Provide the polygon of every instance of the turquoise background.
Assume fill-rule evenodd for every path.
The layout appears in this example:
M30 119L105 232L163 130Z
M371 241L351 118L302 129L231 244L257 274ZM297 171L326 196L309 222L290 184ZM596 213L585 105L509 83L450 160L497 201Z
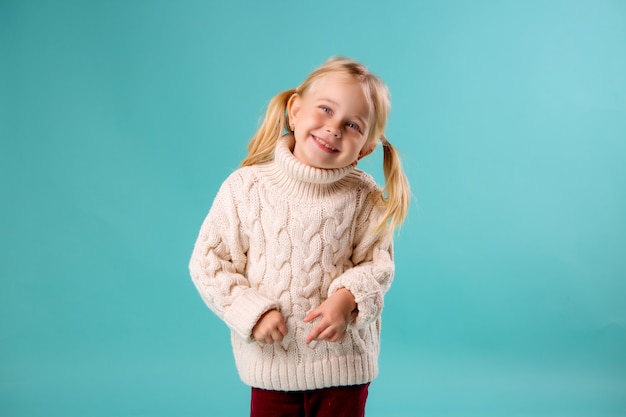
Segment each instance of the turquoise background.
M563 1L224 1L31 1L1 0L0 5L0 167L1 173L0 416L245 416L248 411L248 388L239 382L232 360L226 327L203 305L188 276L187 262L200 225L222 180L239 164L269 98L298 84L330 55L346 55L362 61L389 83L394 103L387 136L402 152L415 197L408 220L396 240L397 276L386 300L380 377L371 385L368 417L425 416L626 416L626 2L615 0ZM380 179L381 155L378 151L360 164Z

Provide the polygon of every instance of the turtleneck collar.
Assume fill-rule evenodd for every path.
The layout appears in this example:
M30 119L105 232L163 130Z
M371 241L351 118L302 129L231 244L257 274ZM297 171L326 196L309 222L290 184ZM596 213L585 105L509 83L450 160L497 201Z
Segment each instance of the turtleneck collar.
M335 192L347 184L351 173L355 171L353 165L335 169L322 169L309 166L297 159L293 154L295 143L294 135L288 134L279 139L275 149L273 161L260 167L271 183L290 198L301 200L324 197Z

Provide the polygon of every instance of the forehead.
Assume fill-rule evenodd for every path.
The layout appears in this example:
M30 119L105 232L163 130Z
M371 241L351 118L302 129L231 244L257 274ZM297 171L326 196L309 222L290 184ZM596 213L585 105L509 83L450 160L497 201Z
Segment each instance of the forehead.
M359 81L348 75L340 74L327 74L315 80L305 94L314 100L329 100L366 119L368 118L370 111L370 107L362 85Z

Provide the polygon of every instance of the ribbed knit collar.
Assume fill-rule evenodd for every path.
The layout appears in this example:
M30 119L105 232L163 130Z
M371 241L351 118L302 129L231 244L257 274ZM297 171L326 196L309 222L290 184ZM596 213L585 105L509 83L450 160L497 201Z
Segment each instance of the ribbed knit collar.
M279 139L276 146L273 161L261 167L270 182L288 196L299 200L324 197L336 191L344 185L349 175L355 170L353 165L335 169L322 169L309 166L297 159L293 154L295 140L292 135L288 134Z

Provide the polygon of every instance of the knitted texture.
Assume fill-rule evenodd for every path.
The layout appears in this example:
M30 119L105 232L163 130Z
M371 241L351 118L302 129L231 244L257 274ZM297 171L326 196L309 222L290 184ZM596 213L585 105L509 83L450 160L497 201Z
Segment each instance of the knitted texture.
M373 234L374 229L383 213L377 185L369 175L352 167L324 170L305 165L292 156L293 138L287 135L278 141L273 162L245 167L234 171L222 185L200 230L189 266L193 282L206 303L231 329L231 339L237 369L243 382L257 388L290 391L367 383L377 376L381 317L384 295L392 281L394 269L391 239L385 234ZM342 342L316 341L306 345L305 338L315 324L302 321L307 314L340 288L347 288L354 295L358 311ZM262 315L272 309L278 309L285 317L289 332L281 343L267 344L254 341L251 330Z

